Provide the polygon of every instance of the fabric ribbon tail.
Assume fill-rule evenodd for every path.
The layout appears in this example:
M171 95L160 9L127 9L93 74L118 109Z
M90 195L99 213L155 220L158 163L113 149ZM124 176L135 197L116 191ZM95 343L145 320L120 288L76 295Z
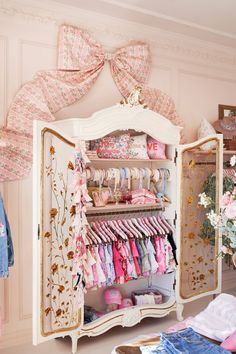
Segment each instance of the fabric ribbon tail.
M28 175L31 169L32 165L32 136L26 135L27 134L18 133L13 130L5 128L0 128L0 142L5 144L2 146L0 146L0 157L1 155L0 164L0 182L11 181L22 178Z

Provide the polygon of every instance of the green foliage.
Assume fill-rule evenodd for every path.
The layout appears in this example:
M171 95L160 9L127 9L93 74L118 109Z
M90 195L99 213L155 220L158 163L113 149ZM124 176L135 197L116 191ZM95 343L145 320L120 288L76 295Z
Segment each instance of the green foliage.
M206 212L207 213L211 210L215 211L216 203L216 179L215 175L210 174L207 178L203 185L203 192L212 199L212 203L207 207ZM210 244L213 245L215 244L215 230L213 226L210 223L209 219L206 218L203 223L200 231L199 236L203 239L208 239ZM234 188L234 183L232 179L227 176L223 178L223 194L227 191L232 192Z

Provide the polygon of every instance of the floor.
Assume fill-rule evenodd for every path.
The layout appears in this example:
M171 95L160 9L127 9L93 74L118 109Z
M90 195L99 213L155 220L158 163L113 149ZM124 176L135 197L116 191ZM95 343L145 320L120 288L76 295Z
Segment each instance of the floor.
M165 329L177 322L175 313L171 313L170 315L164 318L156 319L149 318L144 320L137 326L130 328L126 328L116 327L112 329L104 334L97 337L90 337L92 338L84 337L78 341L78 354L110 354L114 346L118 345L125 341L142 334L155 333ZM3 353L1 350L1 354L42 354L46 353L55 354L67 354L71 353L71 342L69 337L64 339L57 339L40 345L35 347L30 344L4 349ZM185 318L191 315L194 315L206 307L213 297L207 297L185 305L184 316Z

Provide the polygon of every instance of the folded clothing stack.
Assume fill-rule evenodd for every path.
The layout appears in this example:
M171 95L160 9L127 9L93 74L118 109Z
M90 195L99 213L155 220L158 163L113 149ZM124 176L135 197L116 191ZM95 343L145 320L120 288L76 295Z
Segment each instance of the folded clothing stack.
M155 194L144 188L140 188L142 189L135 190L128 193L123 197L123 200L128 202L131 204L150 204L158 202L158 200L155 195Z
M225 294L221 294L214 299L214 300L210 302L206 309L201 312L196 316L188 321L187 322L187 326L191 327L197 332L207 337L215 340L221 342L231 335L236 331L236 299L233 295Z
M187 354L230 354L230 352L221 347L214 344L203 337L197 333L191 328L188 328L181 331L173 333L161 333L161 339L160 344L140 347L141 354L178 354L182 353Z

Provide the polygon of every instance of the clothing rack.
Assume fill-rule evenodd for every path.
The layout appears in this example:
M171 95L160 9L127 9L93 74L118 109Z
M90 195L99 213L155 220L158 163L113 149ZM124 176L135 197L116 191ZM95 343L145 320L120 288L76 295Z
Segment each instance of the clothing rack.
M120 218L120 215L124 215L128 217L131 216L133 217L136 216L138 217L144 213L156 212L158 213L163 212L165 211L165 207L159 208L155 207L146 209L144 209L141 207L133 210L125 211L121 210L119 211L105 212L101 210L101 212L94 213L90 214L87 214L87 219L90 221L94 219L92 218L98 218L110 216L117 218L116 217Z
M154 206L146 209L141 208L143 207L132 209L134 210L124 211L122 210L118 211L104 212L102 209L101 212L91 213L92 214L87 213L87 218L103 216L112 216L127 215L127 217L130 213L132 215L138 213L138 214L142 213L151 212L155 212L165 211L165 207L158 207Z

